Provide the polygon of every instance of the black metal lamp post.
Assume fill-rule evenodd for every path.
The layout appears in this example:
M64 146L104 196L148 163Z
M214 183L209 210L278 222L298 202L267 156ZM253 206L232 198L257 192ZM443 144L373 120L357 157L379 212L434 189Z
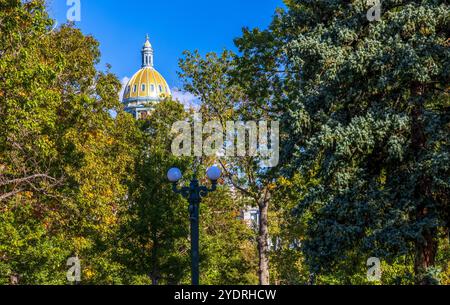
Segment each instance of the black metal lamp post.
M212 181L212 186L210 189L205 186L200 186L195 173L192 179L189 187L183 187L178 190L177 184L182 177L181 171L177 168L173 168L169 170L167 176L169 181L173 183L173 191L176 193L181 195L188 200L189 205L191 241L192 276L192 285L199 285L199 209L202 197L204 197L209 193L215 191L217 187L217 181L221 176L221 170L216 165L207 169L207 177Z

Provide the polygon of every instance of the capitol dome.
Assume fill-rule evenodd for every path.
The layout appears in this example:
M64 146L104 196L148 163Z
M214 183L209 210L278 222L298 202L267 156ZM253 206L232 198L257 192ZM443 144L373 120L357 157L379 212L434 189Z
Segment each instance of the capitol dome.
M122 101L125 106L125 110L136 117L136 119L145 118L153 108L153 105L171 96L171 91L166 81L158 71L154 68L153 53L153 49L147 34L146 41L142 49L142 68L136 72L126 85Z

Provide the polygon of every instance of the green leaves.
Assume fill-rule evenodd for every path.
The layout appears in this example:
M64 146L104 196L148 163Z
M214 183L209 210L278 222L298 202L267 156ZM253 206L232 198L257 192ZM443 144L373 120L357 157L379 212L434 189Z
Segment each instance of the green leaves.
M446 165L440 162L447 158L449 132L448 127L448 112L441 102L450 100L447 93L449 53L447 45L450 9L445 1L383 1L381 21L369 22L366 17L367 8L365 1L286 1L288 11L279 11L268 31L244 30L243 37L236 41L242 54L235 60L239 63L238 74L245 90L253 98L267 100L281 112L272 115L282 117L284 131L285 171L295 178L298 171L306 177L313 171L318 183L310 186L298 203L299 219L308 219L306 234L302 249L310 270L325 275L339 273L341 278L352 279L353 274L360 272L360 267L350 268L344 266L362 266L371 254L394 263L406 255L417 258L408 262L417 275L434 264L438 228L449 230L447 209L450 190L446 182L450 176ZM272 71L285 71L281 76Z
M111 283L115 281L108 275L107 261L113 265L111 253L104 249L110 242L109 238L117 232L119 222L118 213L126 207L127 182L138 150L137 130L133 119L122 112L118 97L120 83L113 74L97 72L95 65L99 59L98 43L91 37L87 37L71 26L64 25L57 30L50 32L49 27L52 23L46 13L43 1L15 2L8 1L8 6L0 12L1 27L0 88L0 162L5 170L0 173L0 208L2 220L0 224L0 254L2 271L0 281L7 284L12 276L18 275L20 284L66 284L66 259L76 253L84 263L85 283ZM114 120L109 113L110 108L119 112Z
M446 212L440 208L439 201L448 197L449 188L438 194L425 191L440 179L423 168L423 158L427 159L433 148L424 143L418 151L414 146L422 135L430 145L437 135L446 129L445 125L434 124L444 113L434 111L434 121L425 121L422 103L414 109L411 105L416 98L432 100L443 94L434 89L436 83L443 84L448 81L445 70L449 52L442 49L442 39L446 36L444 28L449 9L438 1L419 4L402 4L391 10L391 3L383 3L384 12L380 23L368 24L358 20L357 12L350 10L348 17L339 16L325 23L312 26L308 32L292 40L289 60L304 71L300 98L312 119L321 114L321 119L313 122L311 132L304 133L300 143L304 143L305 153L299 155L304 170L319 160L322 168L320 172L324 185L312 192L307 200L321 206L310 223L309 239L305 243L304 249L311 265L319 269L332 267L348 251L379 253L383 258L396 257L412 252L415 243L420 243L421 234L427 235L438 227ZM416 219L413 211L422 211L424 205L433 210ZM383 172L387 179L382 185L374 181ZM303 16L292 11L286 14L286 19ZM421 87L419 92L414 88Z

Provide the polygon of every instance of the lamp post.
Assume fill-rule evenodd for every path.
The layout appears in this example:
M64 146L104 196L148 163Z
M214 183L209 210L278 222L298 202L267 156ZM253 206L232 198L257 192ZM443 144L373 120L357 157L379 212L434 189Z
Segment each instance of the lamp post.
M173 168L169 170L167 176L169 181L173 183L173 191L176 193L181 195L188 200L189 205L191 241L192 278L192 285L199 285L199 209L202 197L203 197L217 189L217 181L221 176L221 170L216 166L212 166L206 172L208 179L212 181L212 186L210 189L205 186L201 186L198 181L195 173L192 179L189 187L183 187L178 189L177 185L183 176L179 168Z

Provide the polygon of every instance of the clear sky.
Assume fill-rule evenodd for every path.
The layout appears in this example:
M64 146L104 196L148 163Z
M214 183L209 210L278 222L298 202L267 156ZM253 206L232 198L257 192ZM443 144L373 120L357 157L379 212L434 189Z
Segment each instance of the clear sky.
M220 52L224 48L234 49L233 38L240 36L242 27L257 27L264 28L268 26L277 7L283 6L282 0L135 0L81 0L81 21L75 23L85 34L92 34L100 43L102 58L100 68L104 68L106 63L111 64L113 72L122 80L127 77L131 77L141 66L140 51L148 32L155 54L155 68L165 77L172 88L183 86L177 77L178 59L184 50L193 50L197 49L203 54L212 51ZM50 15L60 24L65 22L68 9L67 0L48 0Z

